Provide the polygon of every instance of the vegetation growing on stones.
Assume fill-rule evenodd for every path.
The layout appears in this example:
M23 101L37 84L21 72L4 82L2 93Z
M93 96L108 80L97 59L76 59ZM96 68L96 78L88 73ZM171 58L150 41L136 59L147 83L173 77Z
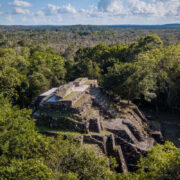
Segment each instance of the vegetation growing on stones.
M30 120L30 112L27 110L20 110L16 107L12 107L9 102L5 99L1 98L0 109L0 127L1 131L0 136L0 179L19 179L23 178L28 179L75 179L110 179L111 175L114 174L110 170L107 158L101 158L96 156L94 152L83 148L76 142L74 142L72 138L65 139L61 136L57 138L48 138L39 134L36 130L35 126L34 121Z
M1 131L0 136L0 179L19 179L23 178L30 179L78 179L133 179L158 179L177 179L180 174L180 151L172 143L168 142L164 145L157 145L151 149L147 157L142 157L138 165L140 167L136 173L120 174L115 173L109 166L107 158L97 157L93 151L85 149L82 147L70 137L65 139L61 135L57 138L48 138L37 133L34 122L29 119L30 112L26 110L20 110L16 107L14 107L5 99L1 98L0 109L0 127ZM111 159L111 168L116 167L115 161Z

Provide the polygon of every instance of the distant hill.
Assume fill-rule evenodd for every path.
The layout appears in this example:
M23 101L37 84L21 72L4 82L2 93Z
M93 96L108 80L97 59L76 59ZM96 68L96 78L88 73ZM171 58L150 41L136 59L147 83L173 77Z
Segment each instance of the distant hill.
M48 28L46 29L53 28L59 28L59 27L63 28L67 28L84 27L90 28L103 27L120 28L133 28L148 29L165 28L180 28L180 23L174 23L176 24L172 24L156 25L135 25L137 24L133 25L132 24L122 25L84 25L80 24L74 25L27 25L29 26L23 25L12 25L8 26L4 25L0 25L0 27L6 27L23 28Z
M180 28L180 24L165 24L163 25L101 25L99 26L104 27L119 28L132 28L147 29L157 29L172 28Z

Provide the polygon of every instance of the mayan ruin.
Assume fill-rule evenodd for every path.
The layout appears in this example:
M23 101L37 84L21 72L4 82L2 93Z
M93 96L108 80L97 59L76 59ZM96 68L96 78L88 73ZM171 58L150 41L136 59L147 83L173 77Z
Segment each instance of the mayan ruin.
M0 180L180 180L180 0L36 0L0 0Z
M93 88L97 87L97 80L88 80L88 78L79 78L74 81L67 84L61 86L57 88L53 88L42 94L38 97L38 98L40 102L39 106L43 106L43 108L55 109L59 110L71 108L75 105L78 100L82 98L85 94L89 92L91 88Z
M52 128L56 128L78 132L85 134L80 137L81 144L93 144L99 147L99 151L103 154L116 157L118 164L119 164L118 171L122 172L126 172L135 168L135 164L142 154L146 154L146 151L156 143L156 141L163 142L161 131L151 130L146 117L141 113L136 105L132 104L128 105L126 101L114 99L101 88L98 85L97 80L90 80L87 78L79 78L73 81L55 88L50 89L37 97L34 106L35 111L33 117L37 119L37 123Z

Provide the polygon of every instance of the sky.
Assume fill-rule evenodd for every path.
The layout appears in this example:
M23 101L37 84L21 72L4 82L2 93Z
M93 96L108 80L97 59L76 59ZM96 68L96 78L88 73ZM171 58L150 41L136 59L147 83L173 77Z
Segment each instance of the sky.
M180 0L0 0L0 25L68 25L81 24L104 25L113 25L136 24L143 25L180 23Z

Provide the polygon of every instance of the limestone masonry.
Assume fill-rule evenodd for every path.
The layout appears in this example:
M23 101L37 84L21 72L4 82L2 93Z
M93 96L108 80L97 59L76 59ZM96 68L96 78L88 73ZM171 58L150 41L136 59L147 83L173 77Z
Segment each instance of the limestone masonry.
M47 108L56 109L60 111L63 109L68 109L72 108L75 103L85 94L88 93L91 88L93 88L97 87L97 80L88 80L88 78L79 78L74 81L67 84L61 86L57 88L53 88L44 93L39 96L37 102L38 102L38 106L45 108Z
M129 104L125 101L119 99L109 94L98 86L97 80L90 80L87 78L79 78L75 80L59 87L53 88L38 96L33 105L34 109L33 117L37 119L37 123L42 126L48 126L53 129L53 128L65 131L79 132L80 133L79 137L81 144L88 144L93 147L94 146L98 147L100 155L114 156L117 160L119 166L117 170L120 172L132 171L136 169L136 164L141 155L145 155L148 149L152 147L157 142L162 143L163 139L160 131L152 128L150 123L139 109L132 103Z

